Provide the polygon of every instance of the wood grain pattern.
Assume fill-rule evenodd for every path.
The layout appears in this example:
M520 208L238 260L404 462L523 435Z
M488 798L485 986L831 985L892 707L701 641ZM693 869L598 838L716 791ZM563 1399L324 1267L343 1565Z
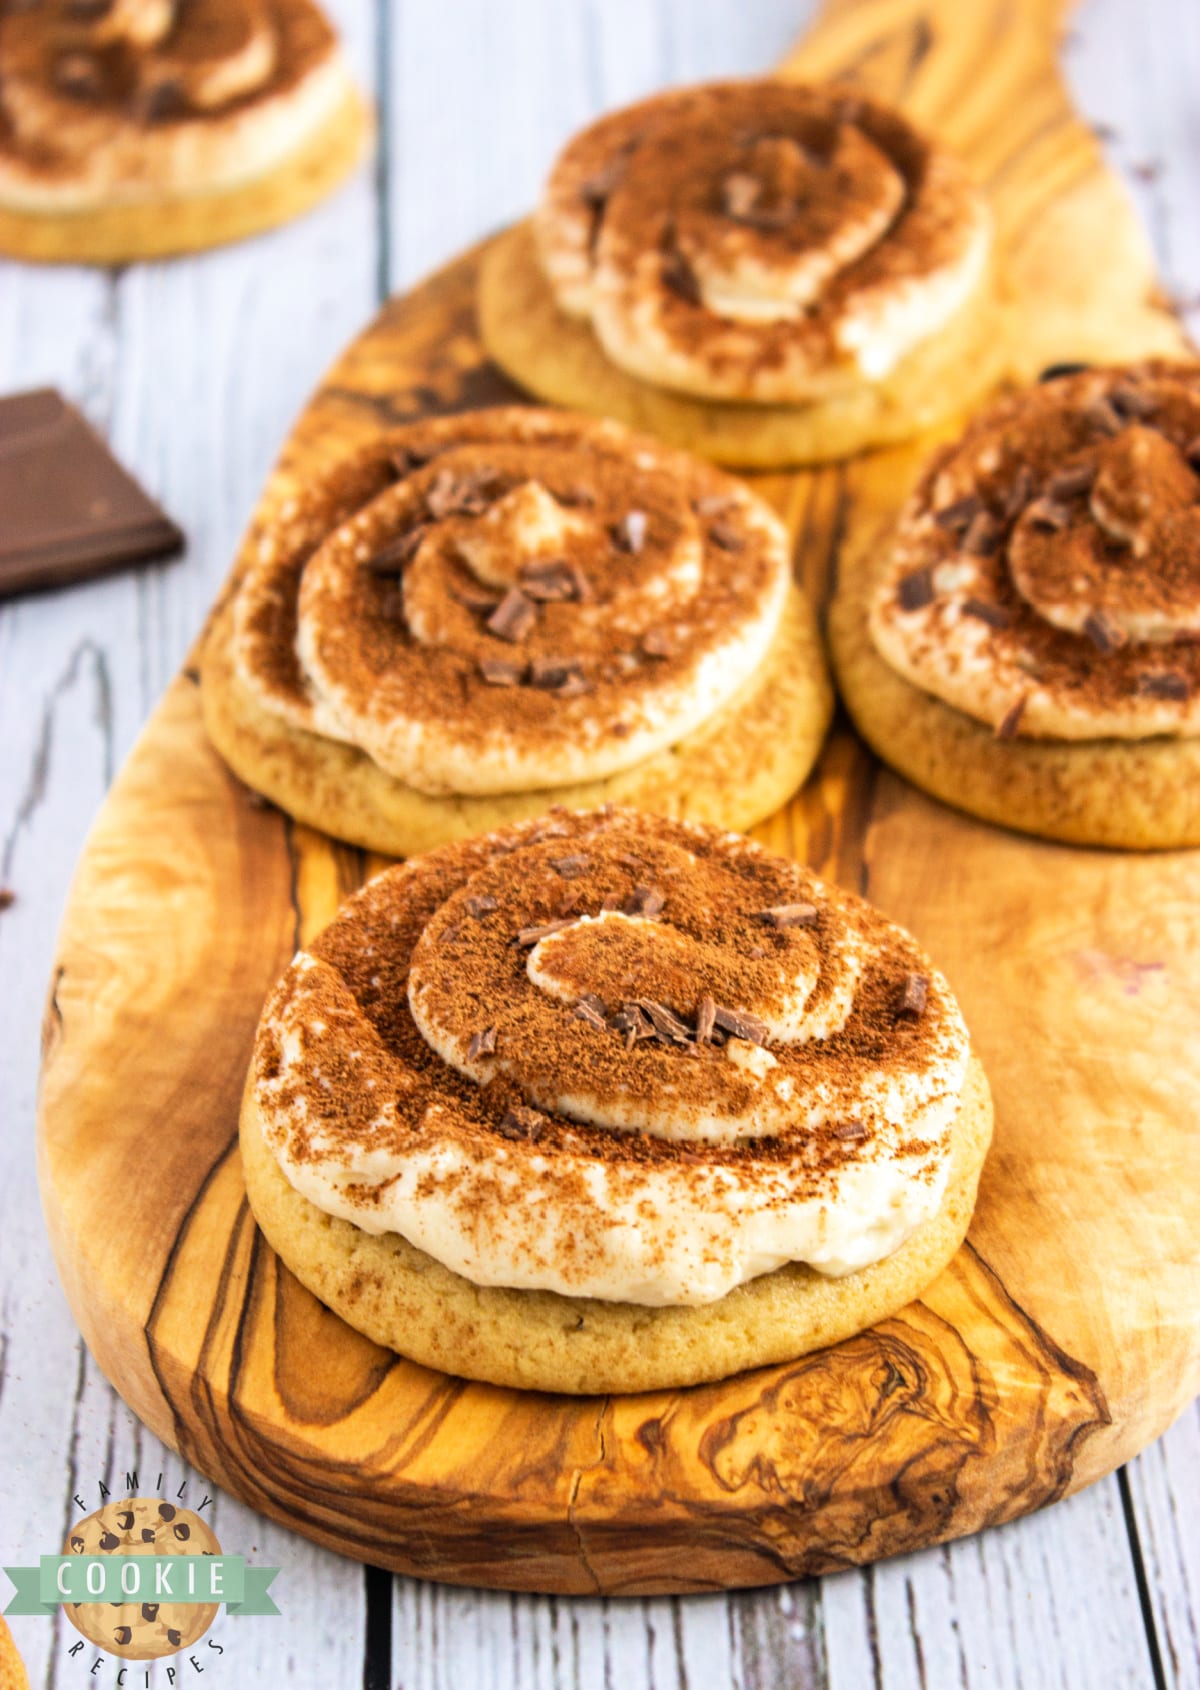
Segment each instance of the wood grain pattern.
M263 991L301 933L321 924L370 865L249 805L202 743L191 678L175 682L97 822L68 910L48 1024L41 1154L48 1220L70 1300L97 1360L152 1429L251 1504L347 1552L434 1577L539 1590L699 1589L792 1577L977 1529L1052 1499L1104 1472L1160 1429L1196 1389L1196 1157L1185 1127L1197 1078L1179 1071L1195 1007L1196 865L1191 855L1150 863L1031 845L954 818L877 771L849 736L832 740L818 781L762 835L870 895L923 936L958 988L996 1086L1000 1130L970 1247L920 1303L865 1337L803 1363L688 1393L578 1405L445 1382L371 1348L327 1315L274 1262L249 1224L231 1144L241 1070ZM851 72L911 106L976 160L1013 242L1015 274L1082 288L1070 325L1096 335L1114 303L1089 316L1078 221L1052 212L1093 196L1092 237L1126 252L1113 349L1131 353L1174 341L1172 321L1145 297L1150 275L1123 204L1086 186L1101 174L1091 141L1069 121L1030 7L1004 35L986 6L970 57L943 10L876 2L830 12L807 63ZM472 337L470 258L386 313L339 365L292 438L273 497L304 467L390 418L502 396ZM912 474L913 453L761 485L794 523L802 571L821 587L842 543L879 521ZM973 99L1020 111L1016 134L970 133L947 87L969 72ZM1039 217L1031 257L1021 258L1014 233ZM153 1132L155 1180L134 1178Z

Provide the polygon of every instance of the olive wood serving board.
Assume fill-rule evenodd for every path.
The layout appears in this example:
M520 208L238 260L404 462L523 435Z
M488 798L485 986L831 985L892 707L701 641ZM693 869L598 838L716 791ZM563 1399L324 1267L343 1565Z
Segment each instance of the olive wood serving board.
M441 1377L375 1347L332 1316L279 1265L248 1214L236 1144L238 1102L260 1003L293 951L378 864L255 804L207 746L192 668L185 668L158 707L93 827L69 900L47 1009L39 1162L48 1227L71 1307L100 1366L136 1413L204 1473L264 1513L347 1555L437 1580L534 1591L640 1593L765 1584L909 1550L1015 1517L1097 1479L1161 1432L1199 1388L1200 1356L1200 852L1131 856L1042 844L964 819L895 779L839 724L806 791L758 831L763 840L868 896L921 937L958 992L995 1091L996 1135L968 1243L921 1300L862 1336L797 1362L682 1392L591 1400L522 1394ZM1029 376L1053 361L1181 350L1182 334L1155 290L1148 254L1123 192L1070 108L1053 60L1059 8L1039 0L844 0L830 5L785 71L850 79L900 104L967 156L993 200L1010 294L1008 326L1016 369ZM394 420L514 397L482 357L473 322L476 250L387 308L338 363L297 424L264 499ZM903 496L922 453L922 445L823 471L758 479L795 530L797 570L818 595L829 591L842 547L863 543Z

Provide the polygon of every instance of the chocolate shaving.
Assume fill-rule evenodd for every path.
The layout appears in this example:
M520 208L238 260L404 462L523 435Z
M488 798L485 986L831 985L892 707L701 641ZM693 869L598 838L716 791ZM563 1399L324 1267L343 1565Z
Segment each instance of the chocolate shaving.
M176 118L187 109L187 101L183 84L177 78L163 77L141 90L136 102L136 113L141 120L150 123Z
M493 896L478 894L468 896L464 902L464 909L469 916L476 918L495 911L497 907L497 901Z
M818 919L818 911L815 905L805 902L797 902L767 908L756 913L755 919L778 929L814 926Z
M526 1106L519 1106L506 1112L497 1125L496 1130L503 1136L510 1139L536 1142L541 1136L548 1118L537 1111Z
M683 1044L690 1040L692 1031L666 1006L653 1000L639 999L637 1005L649 1019L657 1032L667 1042Z
M1038 384L1043 384L1084 372L1092 366L1085 362L1058 362L1045 367L1038 375Z
M479 515L486 511L494 500L489 490L495 480L493 472L481 471L468 475L458 475L452 469L443 468L435 477L425 496L425 503L432 516L439 519L458 514Z
M442 931L438 941L439 945L451 945L457 943L461 933L461 928L459 924L449 924Z
M633 509L626 513L612 530L613 539L620 549L632 554L639 554L643 549L646 537L648 519L645 512L638 509Z
M484 658L479 661L479 670L482 678L489 685L504 687L520 686L525 674L525 665L519 664L501 659Z
M549 922L523 928L517 934L514 942L521 948L530 948L544 938L562 930L573 924L571 918L560 918Z
M625 903L623 913L649 920L656 920L661 913L667 900L664 894L655 887L639 884Z
M604 1031L608 1031L608 1022L601 1003L598 1008L599 1000L588 997L579 999L574 1006L572 1013L574 1017L581 1020L594 1029Z
M673 247L664 254L661 267L660 276L663 285L681 300L693 306L702 305L702 297L698 281L692 266L678 249Z
M102 82L99 66L91 56L84 53L72 52L61 55L55 63L52 74L53 85L57 91L73 99L89 100L98 98L101 92Z
M570 880L578 878L587 872L593 859L585 855L574 855L551 860L550 867L562 878Z
M964 615L977 619L996 629L1006 629L1012 622L1012 614L1005 606L971 597L964 602L962 609Z
M703 518L722 515L733 507L736 501L730 495L720 494L707 496L694 500L692 507L696 514Z
M1017 472L1005 500L1004 513L1005 520L1011 522L1017 518L1031 498L1034 490L1034 481L1032 473L1028 466L1022 465Z
M1191 695L1191 685L1187 676L1179 672L1165 672L1161 673L1145 673L1138 676L1135 686L1136 693L1144 697L1179 702L1187 702Z
M556 657L534 657L529 665L529 677L532 684L539 688L570 696L576 693L588 690L588 683L583 679L581 662L577 659Z
M981 510L973 519L961 542L962 549L969 555L978 556L990 556L997 550L1003 535L1002 525L987 511Z
M849 1143L864 1141L869 1135L869 1129L860 1121L849 1121L838 1124L831 1129L831 1136L840 1141Z
M933 513L935 523L940 527L953 533L960 534L966 531L977 516L984 513L984 508L978 496L970 494L956 500Z
M403 480L430 460L426 456L418 454L409 447L397 446L390 452L390 461L397 479Z
M698 1045L711 1043L715 1022L716 1003L711 996L705 996L700 1001L696 1014L695 1038Z
M999 740L1008 740L1015 737L1027 703L1027 695L1023 694L1009 709L1002 718L995 730L995 737Z
M551 562L526 564L520 571L522 589L529 598L539 602L554 602L583 601L591 596L587 580L577 565L563 560Z
M1086 422L1099 433L1109 436L1114 436L1122 431L1124 421L1108 399L1099 395L1084 407L1083 416Z
M645 655L655 659L665 659L671 656L674 650L674 640L667 630L659 628L652 628L643 635L640 642L640 649Z
M1060 531L1071 523L1071 513L1068 507L1051 498L1044 496L1032 502L1028 507L1026 513L1027 519L1038 528L1051 531Z
M733 172L723 180L721 193L724 214L735 220L747 220L762 196L763 185L759 179L745 172Z
M1101 653L1107 654L1119 649L1127 643L1128 635L1101 610L1095 610L1089 614L1083 625L1083 632Z
M372 574L383 577L400 575L416 553L427 531L427 525L421 524L394 538L367 560L366 567Z
M760 1045L766 1045L769 1036L768 1030L763 1022L751 1015L718 1004L714 1006L714 1020L716 1026L735 1038L744 1040Z
M600 907L602 913L615 913L622 910L623 900L620 894L613 893L605 897Z
M931 569L921 568L902 577L898 585L897 598L899 606L902 610L911 612L924 608L934 600L935 592Z
M1097 470L1095 465L1081 464L1059 470L1048 479L1045 485L1045 494L1052 501L1064 500L1089 492L1096 478Z
M0 886L0 911L6 910L12 907L16 900L16 894L10 887Z
M1120 417L1144 419L1154 416L1160 409L1160 402L1156 396L1128 383L1121 383L1113 388L1109 396L1110 403Z
M738 552L744 548L744 538L731 524L724 522L713 522L708 529L708 539L720 549L729 552Z
M910 972L905 978L897 1011L897 1018L918 1019L924 1012L927 1000L929 982L928 977Z
M497 1039L497 1028L493 1025L485 1028L472 1035L468 1047L468 1061L473 1062L482 1056L495 1054Z
M537 606L517 587L512 587L505 594L486 621L487 629L497 637L513 643L521 642L535 625L537 618Z
M631 1050L636 1042L657 1036L655 1028L636 1003L624 1003L619 1011L611 1020L612 1029L624 1035L626 1050Z

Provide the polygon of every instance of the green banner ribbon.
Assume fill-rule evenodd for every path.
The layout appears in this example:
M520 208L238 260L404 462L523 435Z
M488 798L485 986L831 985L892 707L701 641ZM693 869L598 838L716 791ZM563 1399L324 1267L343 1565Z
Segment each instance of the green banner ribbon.
M280 1569L249 1566L241 1555L120 1556L44 1555L38 1567L5 1567L17 1591L4 1613L18 1615L52 1614L60 1603L152 1603L188 1606L225 1603L226 1612L239 1617L278 1615L279 1611L267 1590Z

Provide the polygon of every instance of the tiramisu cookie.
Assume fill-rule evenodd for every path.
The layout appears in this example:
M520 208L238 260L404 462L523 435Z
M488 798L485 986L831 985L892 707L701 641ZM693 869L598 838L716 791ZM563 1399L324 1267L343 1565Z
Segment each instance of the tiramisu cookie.
M378 851L401 856L543 811L552 800L583 808L612 799L743 827L777 809L810 770L829 722L830 693L812 610L791 581L787 535L775 515L743 486L701 463L613 425L567 414L513 407L430 420L388 432L250 535L239 585L211 628L202 669L205 718L215 744L242 779L303 821Z
M29 1682L22 1659L17 1649L11 1633L4 1619L0 1616L0 1690L29 1690Z
M109 1503L73 1527L63 1547L63 1555L180 1556L220 1554L220 1545L207 1526L194 1513L157 1498L131 1498ZM127 1659L154 1659L185 1648L204 1635L217 1615L218 1604L163 1600L138 1602L87 1602L63 1604L69 1618L80 1633L108 1653Z
M37 260L112 263L203 248L253 233L295 216L329 191L360 158L370 126L367 108L352 82L334 32L314 0L34 0L0 7L0 253Z
M244 1101L240 1136L250 1204L271 1245L313 1293L371 1338L432 1367L501 1384L582 1393L677 1387L791 1357L855 1333L921 1293L966 1233L991 1126L990 1097L953 995L914 940L860 902L740 836L625 811L561 813L442 849L376 877L295 960L265 1006Z
M997 376L989 212L961 165L889 109L846 89L764 80L718 83L664 93L603 118L570 141L551 172L536 215L494 243L485 256L480 293L481 335L497 363L540 397L618 418L730 465L766 467L841 457L868 446L910 437L973 402Z
M992 407L932 461L889 536L845 569L831 619L831 638L843 693L859 729L882 757L941 799L988 819L1058 840L1140 848L1200 844L1200 366L1149 362L1136 367L1071 372Z

